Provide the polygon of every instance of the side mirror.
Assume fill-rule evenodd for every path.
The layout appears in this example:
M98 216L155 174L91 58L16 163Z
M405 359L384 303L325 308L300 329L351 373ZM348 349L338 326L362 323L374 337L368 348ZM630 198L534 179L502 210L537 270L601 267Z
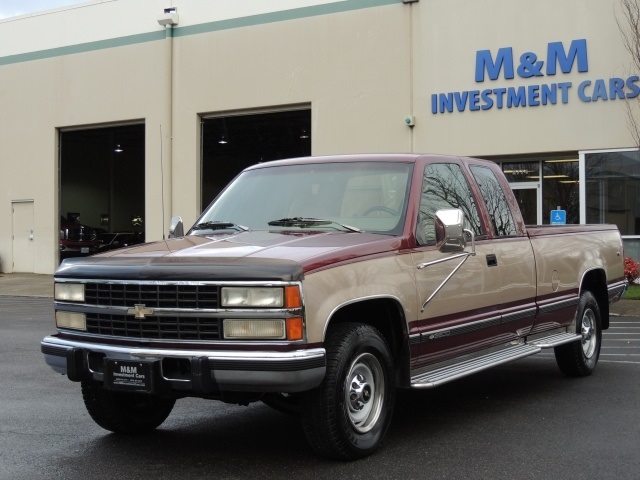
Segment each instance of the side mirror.
M169 238L173 238L180 237L184 236L184 230L182 218L179 216L173 216L170 223L169 230Z
M454 252L463 251L466 246L465 229L464 230L465 216L462 210L458 209L446 209L444 210L438 210L435 215L434 220L436 235L437 248L442 252Z

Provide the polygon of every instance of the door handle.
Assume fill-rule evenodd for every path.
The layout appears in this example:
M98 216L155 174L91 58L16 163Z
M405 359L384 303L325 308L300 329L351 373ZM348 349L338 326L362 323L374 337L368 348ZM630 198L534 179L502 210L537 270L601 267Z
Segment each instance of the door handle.
M32 228L29 232L29 240L32 241L34 240L34 231Z
M490 267L494 267L498 265L498 263L497 258L495 254L488 254L486 255L487 265Z

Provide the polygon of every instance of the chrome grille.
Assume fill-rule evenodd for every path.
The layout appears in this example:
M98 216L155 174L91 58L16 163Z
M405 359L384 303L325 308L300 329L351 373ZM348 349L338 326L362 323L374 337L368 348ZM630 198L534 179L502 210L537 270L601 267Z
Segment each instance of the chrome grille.
M218 308L218 285L188 285L170 284L166 285L146 284L131 284L87 283L85 287L85 303L92 305L109 306L132 307L136 304L143 304L149 308L196 309L213 309Z
M219 340L221 336L220 319L208 317L148 316L142 319L138 319L132 316L105 314L94 314L88 313L86 319L87 332L95 334L121 337L168 340Z
M79 242L86 241L93 241L97 239L97 234L93 230L82 227L80 228L72 228L66 229L66 234L65 236L67 240Z

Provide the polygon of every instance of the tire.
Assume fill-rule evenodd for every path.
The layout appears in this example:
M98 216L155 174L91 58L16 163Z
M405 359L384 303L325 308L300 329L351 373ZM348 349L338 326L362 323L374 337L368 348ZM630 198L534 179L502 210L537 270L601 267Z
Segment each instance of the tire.
M83 380L81 384L82 394L87 411L95 422L101 427L114 433L135 434L150 431L156 428L164 422L171 412L175 403L175 399L159 397L155 395L109 391L103 388L101 383L90 380Z
M372 326L355 323L345 323L331 328L326 338L327 366L325 378L319 387L301 395L301 419L306 436L313 449L319 454L334 459L349 460L368 456L378 448L383 440L391 420L395 397L394 372L394 362L388 346L381 334Z
M281 413L293 416L300 416L300 398L298 394L269 393L262 396L261 401L268 406Z
M581 341L571 343L555 347L555 355L558 366L563 373L568 376L579 377L590 375L594 370L597 364L600 352L602 339L601 318L600 310L597 301L591 292L586 291L581 294L576 317L576 333L582 336Z

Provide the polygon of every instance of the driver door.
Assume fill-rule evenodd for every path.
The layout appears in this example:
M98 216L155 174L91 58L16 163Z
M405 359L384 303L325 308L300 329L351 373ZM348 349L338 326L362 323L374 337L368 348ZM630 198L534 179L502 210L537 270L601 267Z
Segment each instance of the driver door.
M500 325L500 273L495 260L492 243L487 237L487 226L483 224L463 164L451 163L428 163L424 170L416 234L417 245L412 254L419 302L418 307L418 318L411 328L412 350L412 370L506 341L511 337ZM474 232L476 256L459 256L459 252L442 252L436 247L435 212L442 209L461 209L465 215L466 221L465 228ZM472 251L469 244L465 251Z

